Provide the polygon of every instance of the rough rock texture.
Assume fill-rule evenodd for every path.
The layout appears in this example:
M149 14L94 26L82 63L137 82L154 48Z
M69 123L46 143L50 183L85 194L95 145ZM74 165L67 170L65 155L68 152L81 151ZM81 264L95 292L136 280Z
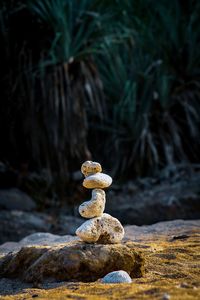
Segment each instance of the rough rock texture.
M131 283L132 281L132 280L128 273L122 270L118 270L120 271L115 271L107 274L107 275L103 277L105 278L102 278L101 282L104 283Z
M199 299L200 291L200 231L200 220L187 221L180 220L163 222L149 226L131 226L125 227L125 245L131 249L134 249L142 254L145 258L145 267L146 271L142 278L133 278L133 283L121 284L103 284L99 282L91 283L70 282L50 283L27 288L24 284L14 279L13 280L4 278L0 280L0 294L9 295L0 297L0 299L10 300L13 299L18 300L31 299L35 297L39 299L52 299L56 300L65 299L111 300L127 299L144 300L163 300L169 298L172 300L195 300Z
M101 172L102 172L102 168L100 164L97 162L89 161L87 161L83 163L81 167L81 171L84 176L87 177L87 176Z
M76 235L82 239L84 241L90 243L94 243L96 242L105 244L118 243L123 239L124 235L124 229L120 222L115 218L111 216L108 214L104 213L101 217L94 218L87 221L82 224L76 231Z
M112 183L112 179L109 175L102 173L97 173L93 175L91 175L89 176L84 179L83 184L84 187L90 189L96 189L94 188L100 189L109 187Z
M112 190L107 192L107 197L106 212L118 218L122 224L135 224L137 225L152 224L160 221L178 219L200 219L200 173L191 173L189 170L185 173L178 174L170 179L163 180L148 178L139 181L131 182L119 187L112 185Z
M30 211L36 208L36 205L33 199L25 193L16 188L13 188L9 189L4 189L0 190L0 208L11 210L19 210Z
M106 199L105 198L105 193L102 189L110 186L112 182L112 178L108 175L103 173L96 172L100 166L97 162L87 161L82 165L81 170L86 177L83 182L83 186L89 189L93 189L92 194L92 200L82 203L79 207L79 212L81 216L90 219L77 228L76 234L82 241L90 243L96 243L109 244L120 243L124 235L124 231L123 227L119 221L115 218L109 215L104 213Z
M103 214L105 207L106 198L105 197L105 192L101 189L95 189L93 190L92 191L92 197L90 201L83 202L79 207L79 212L82 217L87 218L92 218L101 216Z
M114 270L122 269L126 271L133 277L141 277L143 270L143 261L140 255L125 245L90 245L77 241L62 244L58 243L50 246L36 245L23 247L19 252L5 255L0 260L0 277L20 278L26 282L31 282L35 283L49 281L47 282L58 281L69 281L77 280L85 282L94 281L102 277L108 273Z
M137 242L156 242L158 243L163 241L172 242L178 240L182 240L182 245L184 248L184 242L191 236L197 237L197 245L200 246L200 240L198 240L200 233L200 220L172 220L174 221L159 222L155 224L151 225L136 226L136 225L125 226L125 238L132 241Z

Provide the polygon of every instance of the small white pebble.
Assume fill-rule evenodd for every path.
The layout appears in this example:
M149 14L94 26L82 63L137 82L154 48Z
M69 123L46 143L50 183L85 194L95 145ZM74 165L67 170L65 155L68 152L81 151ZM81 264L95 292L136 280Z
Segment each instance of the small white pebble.
M109 273L104 277L103 277L101 282L104 283L131 283L132 281L132 280L128 273L122 270L118 270L120 271L116 271Z
M169 294L165 293L164 292L162 299L163 300L169 300L171 297Z

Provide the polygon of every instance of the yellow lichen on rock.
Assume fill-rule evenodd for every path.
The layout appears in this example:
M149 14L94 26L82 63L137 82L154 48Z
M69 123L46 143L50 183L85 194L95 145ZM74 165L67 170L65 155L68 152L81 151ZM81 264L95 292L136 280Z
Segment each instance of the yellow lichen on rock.
M127 299L134 299L141 300L152 299L159 300L163 299L164 295L169 295L170 300L198 300L200 293L200 273L199 269L200 261L200 235L196 233L185 238L169 240L164 239L153 241L155 240L140 242L127 242L126 245L139 251L146 257L146 272L143 277L133 279L133 283L129 284L103 284L99 282L89 283L63 283L60 287L47 289L27 289L14 295L4 296L0 297L0 299L13 300L32 299L33 295L38 295L37 299L52 299L56 300L61 299L71 299L78 300L82 299L95 300L101 300L108 299L112 300ZM156 246L162 244L162 249Z
M125 284L103 284L98 281L91 283L72 282L68 283L62 283L60 287L50 286L45 289L45 286L38 288L32 288L14 292L14 294L6 296L0 296L0 299L11 300L33 299L35 294L38 299L43 300L52 299L56 300L63 299L71 299L78 300L82 299L95 300L102 300L106 299L111 300L128 299L147 300L160 300L170 298L170 300L198 300L200 293L200 221L182 221L178 221L164 222L150 226L141 226L143 227L131 226L127 227L125 245L145 257L145 267L146 271L142 278L133 278L133 283Z

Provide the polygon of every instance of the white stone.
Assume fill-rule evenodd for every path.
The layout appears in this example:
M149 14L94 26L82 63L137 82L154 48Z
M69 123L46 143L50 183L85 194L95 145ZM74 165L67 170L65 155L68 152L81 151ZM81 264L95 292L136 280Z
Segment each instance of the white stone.
M83 223L76 231L76 235L82 240L89 243L94 243L98 241L100 234L99 220L100 218L98 216L97 218L93 218Z
M84 175L86 177L90 175L95 174L99 172L102 172L102 168L100 164L96 162L90 161L86 161L82 164L81 169L81 171Z
M131 283L132 281L132 280L128 273L122 270L118 270L120 271L115 271L107 274L107 275L102 278L101 282L104 283Z
M79 206L79 212L82 217L87 218L92 218L102 216L103 213L105 208L105 201L106 203L105 196L105 192L101 189L95 189L93 190L92 191L92 197L90 201L87 201L83 203Z
M93 189L98 188L100 189L109 187L112 183L112 179L109 175L102 173L97 173L93 175L91 175L89 176L84 179L83 184L84 187L89 189Z
M89 220L83 223L76 231L76 235L84 241L86 242L93 243L97 242L100 243L105 244L109 244L120 243L124 236L124 229L120 222L115 218L109 215L110 214L103 213L102 217L97 217Z

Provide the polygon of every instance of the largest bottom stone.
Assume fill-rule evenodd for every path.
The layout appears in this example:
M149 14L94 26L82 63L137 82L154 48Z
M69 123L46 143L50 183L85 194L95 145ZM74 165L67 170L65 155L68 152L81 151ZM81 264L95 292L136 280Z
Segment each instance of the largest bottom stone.
M17 253L9 254L0 260L0 277L19 278L27 282L31 282L62 281L71 281L75 280L85 282L94 281L102 277L111 271L120 270L127 271L131 277L141 277L143 268L143 259L139 254L125 245L121 244L104 245L98 244L87 244L80 242L74 242L63 245L49 246L40 246L24 247Z

